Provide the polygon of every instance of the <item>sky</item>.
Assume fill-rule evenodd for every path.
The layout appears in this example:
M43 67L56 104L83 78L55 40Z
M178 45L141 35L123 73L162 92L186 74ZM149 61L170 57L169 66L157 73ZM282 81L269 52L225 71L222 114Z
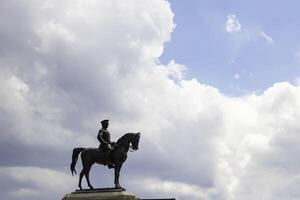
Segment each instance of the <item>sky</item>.
M166 43L164 52L160 59L166 64L171 58L189 67L188 79L196 77L201 83L211 85L217 88L222 92L233 96L247 94L251 92L255 92L260 93L277 82L288 81L292 83L297 82L299 71L299 41L298 37L299 33L299 12L298 14L299 1L287 0L289 1L235 1L231 0L217 1L187 1L171 0L171 7L175 15L174 21L177 26L172 34L171 42ZM232 22L227 24L228 20ZM231 23L231 28L225 28L230 26Z
M0 199L22 200L59 199L77 188L78 176L72 176L69 170L72 148L77 147L95 147L99 145L96 138L103 119L110 119L109 130L114 141L127 132L141 132L140 147L138 151L128 154L128 158L121 171L120 184L129 191L142 198L174 197L179 200L251 200L255 199L274 200L300 200L300 159L298 155L300 138L300 90L299 73L300 55L297 1L221 1L131 0L91 1L75 0L1 0L0 5L0 156ZM90 173L92 186L97 187L113 187L113 171L99 165L94 165ZM79 161L77 172L82 167ZM83 188L88 187L83 179Z

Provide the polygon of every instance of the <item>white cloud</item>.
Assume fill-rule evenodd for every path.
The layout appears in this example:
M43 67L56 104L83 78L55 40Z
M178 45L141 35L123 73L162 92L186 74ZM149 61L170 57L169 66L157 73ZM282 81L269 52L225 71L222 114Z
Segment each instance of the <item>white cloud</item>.
M294 82L298 87L300 84L300 78L296 78L298 79L294 80Z
M177 80L182 80L184 78L186 67L183 65L181 65L177 63L173 60L171 60L167 66L168 73L170 78Z
M259 35L265 39L269 44L271 44L275 41L271 38L273 37L271 37L264 32L262 31L258 33L260 34Z
M158 192L163 194L163 196L175 196L180 199L186 199L184 198L195 199L206 199L207 197L207 192L205 192L205 189L199 187L199 186L190 184L173 181L165 181L157 179L145 179L141 181L137 181L134 185L134 187L141 187L145 190L149 191L151 193L156 193Z
M77 178L76 178L64 173L49 169L36 167L0 167L0 176L2 180L8 179L10 183L11 182L15 182L17 186L13 190L9 192L10 197L23 198L28 198L29 199L33 197L39 197L43 196L47 199L55 194L58 198L71 190L76 184Z
M227 16L226 27L226 31L231 33L240 31L242 27L238 20L237 16L235 15L234 15L231 14Z
M30 196L38 196L43 194L39 191L28 188L21 188L19 189L18 189L14 191L13 190L10 194L15 197L19 197L20 198Z
M240 75L237 73L232 77L235 79L240 79Z
M217 88L202 84L196 79L187 80L184 76L185 67L171 60L167 66L156 61L163 51L163 44L170 39L170 35L174 27L173 14L167 1L157 0L140 1L136 0L120 1L76 1L27 2L16 6L9 1L1 1L12 9L22 10L22 18L15 11L0 19L6 22L19 25L13 30L0 27L6 38L0 38L6 46L4 54L0 46L0 104L1 144L14 144L14 148L3 149L5 155L13 155L2 162L10 162L11 167L0 167L1 178L13 180L13 184L7 186L14 198L23 193L28 195L27 199L40 197L37 191L49 193L49 199L54 199L53 192L59 187L61 192L75 188L78 180L64 173L40 166L17 167L23 163L13 156L19 155L18 147L23 145L29 159L41 161L50 158L39 151L45 147L49 152L58 151L63 153L49 163L70 159L71 149L75 146L97 146L96 136L100 120L108 117L111 121L110 129L113 140L127 132L142 131L140 150L130 155L121 178L134 185L132 179L147 184L137 192L141 197L149 191L158 190L157 195L173 194L184 199L261 199L261 194L265 194L264 199L298 199L300 161L297 155L299 148L300 87L284 83L277 83L260 95L252 94L240 97L230 97L220 93ZM228 32L240 31L241 26L235 15L229 15ZM95 186L102 185L102 179L91 181ZM61 166L54 166L62 170L66 170L66 163ZM7 191L1 191L1 198L5 199ZM24 39L11 33L22 33Z
M31 182L33 183L41 189L45 190L46 189L55 190L59 188L60 189L69 189L74 179L73 177L67 174L53 170L49 169L34 167L2 167L1 166L0 171L1 176L7 176L11 177L16 180L22 182Z

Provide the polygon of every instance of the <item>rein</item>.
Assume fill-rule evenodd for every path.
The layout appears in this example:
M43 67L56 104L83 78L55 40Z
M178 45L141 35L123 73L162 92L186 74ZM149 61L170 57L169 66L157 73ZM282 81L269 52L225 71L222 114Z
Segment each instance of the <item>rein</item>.
M130 143L128 151L131 152L135 152L137 150L134 150L132 144Z
M128 138L124 137L124 136L128 135L127 134L123 136L116 142L116 146L123 146L124 142L124 138L125 139L127 140L126 143L127 142L129 142L129 144L128 152L129 151L130 152L134 152L137 150L134 150L132 145L131 142L130 142L128 140Z

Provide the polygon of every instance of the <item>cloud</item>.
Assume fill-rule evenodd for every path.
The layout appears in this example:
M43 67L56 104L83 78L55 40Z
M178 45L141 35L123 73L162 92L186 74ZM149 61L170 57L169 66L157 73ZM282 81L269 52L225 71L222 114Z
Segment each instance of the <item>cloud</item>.
M221 169L229 172L226 179L232 184L226 184L229 186L228 191L232 191L228 194L233 198L250 199L254 197L259 197L263 193L266 199L278 199L283 198L276 196L277 186L270 183L276 183L278 176L282 178L287 176L292 181L287 184L292 184L299 169L297 163L297 159L289 157L285 161L280 162L282 156L288 152L296 152L290 139L295 137L295 130L298 130L298 125L293 122L297 117L298 111L290 109L296 105L295 99L299 98L297 92L300 89L287 83L280 83L265 91L263 95L249 97L247 101L240 102L243 106L239 108L237 101L234 105L235 109L240 113L248 113L240 120L237 119L234 112L231 113L231 117L235 118L234 124L238 124L243 121L239 126L233 125L236 129L231 131L236 133L243 132L241 138L238 138L228 137L231 142L222 139L222 149L225 162L221 164ZM277 145L278 140L289 140L291 147ZM230 161L226 155L235 154L237 159ZM284 199L292 199L287 193ZM292 170L285 167L294 166ZM283 162L293 162L288 164L283 164ZM256 186L263 181L262 186ZM293 193L295 192L292 188L289 192ZM281 155L280 151L286 152ZM225 123L230 126L230 122ZM229 167L230 165L236 167Z
M40 191L38 191L26 188L22 188L15 191L12 191L11 194L11 196L22 198L23 197L33 196L42 195Z
M181 65L177 63L173 60L171 60L167 66L167 73L169 73L169 77L174 80L178 80L179 81L183 79L185 74L186 68L184 65Z
M272 38L264 32L262 31L258 33L260 34L259 35L263 38L270 44L272 44L274 42Z
M72 189L72 185L74 185L75 178L68 175L64 173L54 170L44 168L32 167L0 167L0 174L1 180L4 180L3 182L1 181L1 185L5 184L6 179L6 184L11 181L14 185L14 188L10 188L9 190L2 189L1 193L8 193L8 197L15 199L23 198L34 199L38 199L42 196L47 199L51 199L55 196L57 198L61 198L62 195Z
M225 27L227 32L232 33L240 31L242 27L238 20L237 16L235 15L229 14L231 15L227 15L226 27Z
M240 75L237 73L232 77L235 79L240 79Z
M7 25L0 27L2 45L0 52L0 122L2 130L0 136L2 158L0 172L3 189L1 193L1 199L17 198L22 194L24 199L39 199L47 193L49 199L61 198L63 194L75 190L78 178L68 174L72 148L76 146L98 147L96 136L102 119L107 118L111 119L110 129L113 141L127 132L142 132L140 148L137 152L129 154L121 175L121 183L124 187L142 197L155 192L156 197L172 195L179 199L260 199L263 193L265 199L297 199L299 195L299 161L297 157L299 138L298 134L300 113L300 87L285 83L277 83L259 95L254 94L238 97L231 97L220 93L218 89L202 83L195 79L186 79L185 75L187 68L173 60L166 65L160 64L159 59L165 42L169 41L174 27L173 14L168 1L154 0L141 2L137 0L119 1L76 1L54 1L15 3L11 1L1 1L2 23ZM96 187L109 187L113 185L112 172L98 166L93 168L91 174L92 184ZM242 29L235 15L229 15L229 32Z
M165 181L157 179L145 179L143 180L137 181L133 183L134 187L137 187L147 191L152 197L153 198L157 197L155 193L159 192L160 193L165 197L177 197L177 199L183 199L187 198L192 199L206 199L207 197L207 192L204 188L200 188L196 185L193 185L185 183L169 181Z

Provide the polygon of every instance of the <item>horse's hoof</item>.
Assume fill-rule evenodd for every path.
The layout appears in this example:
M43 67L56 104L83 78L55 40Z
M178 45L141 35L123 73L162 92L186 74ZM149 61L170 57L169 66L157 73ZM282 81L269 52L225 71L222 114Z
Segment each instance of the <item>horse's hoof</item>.
M122 187L120 185L115 187L117 189L121 189L122 191L126 191L126 189Z
M91 186L89 186L90 188L90 190L94 190L95 189Z

